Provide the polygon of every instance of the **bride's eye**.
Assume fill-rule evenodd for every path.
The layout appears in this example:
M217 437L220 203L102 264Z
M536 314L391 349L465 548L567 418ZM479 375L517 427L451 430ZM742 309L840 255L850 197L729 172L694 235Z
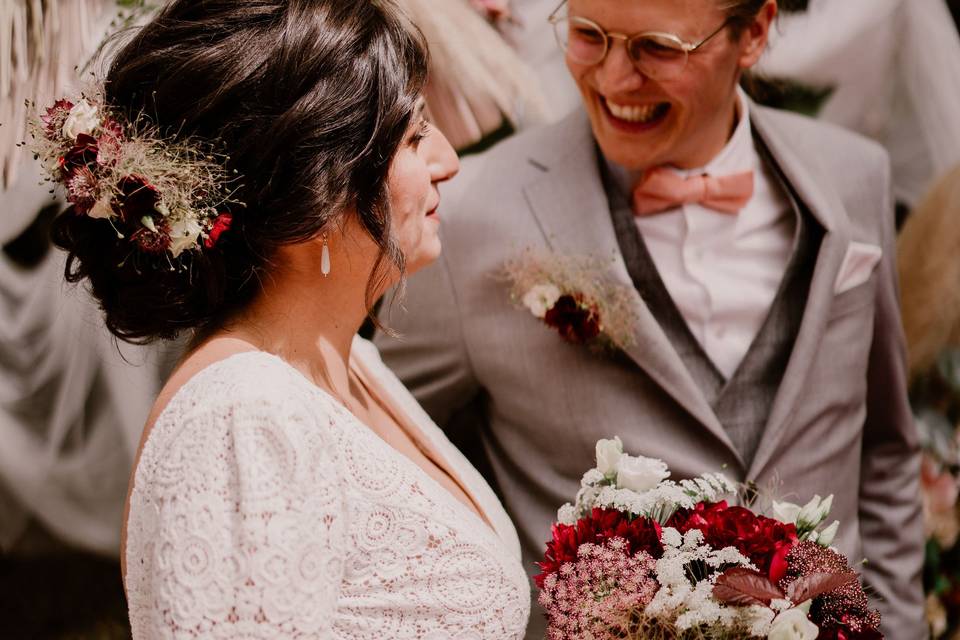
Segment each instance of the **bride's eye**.
M426 119L422 119L415 132L410 136L410 144L416 148L423 139L426 138L430 130L430 123Z

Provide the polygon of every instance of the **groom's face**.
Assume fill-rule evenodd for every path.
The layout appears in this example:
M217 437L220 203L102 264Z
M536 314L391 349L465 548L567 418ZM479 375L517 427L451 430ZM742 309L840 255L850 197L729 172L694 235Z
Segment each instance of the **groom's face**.
M565 60L580 90L598 144L608 159L630 169L643 169L667 164L689 169L703 166L723 148L732 130L736 101L736 89L742 70L754 64L765 46L767 30L776 10L773 0L762 11L757 23L734 38L730 25L723 26L728 17L718 0L569 0L568 15L589 19L609 33L632 35L644 32L674 33L683 42L696 44L720 28L718 33L687 57L686 64L676 77L658 78L642 71L644 51L640 50L640 62L629 58L623 40L610 38L607 56L599 63L585 64L573 59L569 51Z

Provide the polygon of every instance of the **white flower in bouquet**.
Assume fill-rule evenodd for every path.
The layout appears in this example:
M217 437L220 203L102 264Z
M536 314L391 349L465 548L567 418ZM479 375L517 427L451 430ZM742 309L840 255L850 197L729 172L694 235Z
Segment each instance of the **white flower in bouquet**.
M836 519L833 523L818 533L815 542L824 547L829 547L835 538L839 528L840 522Z
M596 458L597 464L596 469L603 474L605 478L612 478L617 474L618 464L623 454L623 447L622 442L618 436L611 439L599 439L596 445Z
M642 492L653 489L669 477L670 472L667 466L662 460L643 457L636 457L625 454L620 457L617 463L616 483L619 488Z
M89 135L100 125L101 117L96 106L92 105L85 100L81 99L71 109L64 123L61 131L65 137L71 140L75 139L81 134Z
M547 311L553 307L562 294L559 288L552 284L540 284L532 287L522 298L522 304L529 309L534 316L540 319L544 318Z
M815 640L819 634L819 627L808 619L806 612L799 608L792 608L777 615L772 624L770 631L767 636L767 640Z
M815 495L800 511L797 517L796 523L798 528L809 529L814 529L822 523L829 513L832 506L833 494L822 500L819 495Z
M802 508L801 506L790 502L783 502L773 501L772 506L773 515L777 520L789 524L795 524Z

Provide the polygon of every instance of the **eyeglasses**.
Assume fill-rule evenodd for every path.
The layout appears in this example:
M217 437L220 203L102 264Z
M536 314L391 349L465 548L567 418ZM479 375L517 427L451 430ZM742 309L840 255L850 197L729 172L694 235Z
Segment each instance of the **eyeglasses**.
M610 48L610 39L623 40L627 54L636 69L647 77L658 80L671 80L681 75L687 64L689 55L696 51L724 29L730 22L729 18L715 30L697 43L686 42L675 34L651 31L630 35L608 32L596 23L586 18L561 14L567 2L563 2L548 18L554 29L557 42L566 55L575 62L587 65L599 64L604 60Z

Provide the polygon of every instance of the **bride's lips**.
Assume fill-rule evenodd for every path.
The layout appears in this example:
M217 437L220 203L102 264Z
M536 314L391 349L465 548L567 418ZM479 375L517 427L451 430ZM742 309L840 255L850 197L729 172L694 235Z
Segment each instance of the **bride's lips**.
M603 96L597 97L608 122L616 129L630 133L637 133L652 130L664 122L672 109L671 104L666 102L638 104L622 103L610 100Z
M437 213L439 206L439 199L436 204L425 213L426 217L437 217Z

